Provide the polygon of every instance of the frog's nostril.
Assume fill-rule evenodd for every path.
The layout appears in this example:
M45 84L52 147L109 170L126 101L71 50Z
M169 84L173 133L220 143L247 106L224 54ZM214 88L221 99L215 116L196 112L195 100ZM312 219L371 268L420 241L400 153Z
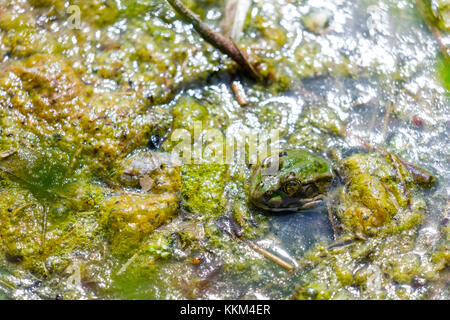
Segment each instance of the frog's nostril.
M264 194L265 200L268 201L269 201L273 194L273 193L270 189L268 192L267 190Z

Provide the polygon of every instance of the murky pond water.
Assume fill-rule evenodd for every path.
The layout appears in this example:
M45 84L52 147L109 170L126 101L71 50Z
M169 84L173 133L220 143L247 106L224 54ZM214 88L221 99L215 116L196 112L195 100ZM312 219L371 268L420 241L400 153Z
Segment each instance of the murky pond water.
M258 83L240 74L232 61L207 44L162 1L144 0L113 1L0 0L0 299L87 298L118 299L268 299L448 299L450 144L449 62L442 52L448 48L449 7L442 1L431 1L432 12L441 20L430 32L415 1L344 1L256 0L251 3L238 43L266 80ZM241 139L278 129L280 149L307 149L330 160L338 168L341 160L367 149L367 143L433 173L437 182L430 188L411 188L408 203L412 219L376 236L349 238L336 236L327 206L296 212L269 214L248 203L250 167L246 161L228 163L203 161L196 133L204 129ZM217 31L223 24L226 1L184 1ZM174 151L181 138L192 135L194 163L168 164L167 152ZM237 86L247 103L239 101ZM147 170L143 176L135 176L143 169Z

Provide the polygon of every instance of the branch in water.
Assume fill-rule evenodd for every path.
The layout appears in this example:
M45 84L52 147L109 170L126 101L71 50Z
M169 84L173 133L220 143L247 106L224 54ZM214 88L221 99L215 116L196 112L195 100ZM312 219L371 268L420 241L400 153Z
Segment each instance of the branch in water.
M245 73L256 80L260 80L260 76L255 69L249 62L242 51L237 46L233 41L214 31L201 21L198 15L189 10L180 0L167 0L172 7L189 23L193 25L194 29L198 32L203 39L231 58L242 68Z

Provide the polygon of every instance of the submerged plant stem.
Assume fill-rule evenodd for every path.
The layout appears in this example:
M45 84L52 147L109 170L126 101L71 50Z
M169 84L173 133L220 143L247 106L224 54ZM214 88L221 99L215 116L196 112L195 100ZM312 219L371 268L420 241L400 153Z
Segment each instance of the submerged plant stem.
M184 20L193 25L194 29L198 32L203 39L234 60L242 69L247 75L256 80L260 80L260 76L256 70L247 59L244 54L231 39L225 37L219 33L215 32L200 20L199 16L194 13L190 10L179 0L167 0L172 7L182 16Z

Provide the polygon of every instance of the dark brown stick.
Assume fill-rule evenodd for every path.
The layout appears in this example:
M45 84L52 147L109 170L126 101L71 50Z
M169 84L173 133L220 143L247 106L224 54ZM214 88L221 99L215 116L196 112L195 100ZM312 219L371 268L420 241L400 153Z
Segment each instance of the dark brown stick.
M243 70L246 74L256 80L260 80L260 76L254 67L249 63L244 54L231 39L229 39L218 33L212 30L204 23L200 20L199 16L194 13L190 10L179 0L167 0L170 5L182 16L184 20L193 25L194 29L198 32L203 39L234 60Z

